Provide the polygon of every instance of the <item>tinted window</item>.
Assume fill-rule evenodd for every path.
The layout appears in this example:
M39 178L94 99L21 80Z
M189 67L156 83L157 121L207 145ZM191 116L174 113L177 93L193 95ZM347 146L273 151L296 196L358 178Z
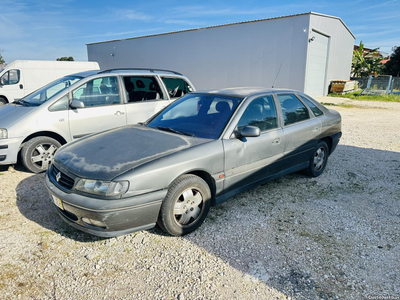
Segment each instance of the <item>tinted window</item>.
M164 83L171 98L180 97L188 93L193 91L192 87L184 80L180 78L165 77L161 77Z
M20 70L12 69L14 70L10 70L4 74L3 75L0 79L0 83L3 85L8 85L17 84L20 80Z
M312 101L305 97L301 95L298 96L310 107L310 108L315 116L318 117L318 116L323 115L323 113Z
M138 76L128 76L124 77L124 81L128 102L134 102L150 100L165 99L165 98L157 81L154 77Z
M75 90L73 92L73 99L78 100L83 102L85 107L89 107L107 105L120 104L119 91L117 77L102 77L89 81Z
M261 131L265 131L270 129L277 128L277 115L275 105L272 96L265 96L253 100L248 106L242 116L238 124L238 129L240 130L247 126L254 126L258 127Z
M308 110L300 100L292 94L280 94L278 96L282 109L284 120L284 125L288 125L305 120L310 118L308 111Z
M170 105L150 122L147 126L155 128L175 130L199 137L204 138L215 139L219 137L230 118L233 113L242 99L241 98L227 97L217 95L201 94L190 94L183 97Z

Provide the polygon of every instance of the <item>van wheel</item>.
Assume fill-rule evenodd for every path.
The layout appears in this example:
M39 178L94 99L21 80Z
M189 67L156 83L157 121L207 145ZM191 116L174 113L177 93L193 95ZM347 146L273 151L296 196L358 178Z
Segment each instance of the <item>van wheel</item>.
M177 178L170 186L167 194L162 204L159 217L158 224L164 231L174 236L180 236L192 232L202 224L208 213L210 206L211 193L209 187L205 181L199 177L194 175L184 175Z
M30 171L34 173L40 173L46 171L53 160L54 155L57 149L61 147L61 144L56 140L52 138L44 136L39 136L32 139L26 142L21 151L21 156L23 165Z
M1 107L7 104L8 103L6 99L4 97L0 97L0 107Z

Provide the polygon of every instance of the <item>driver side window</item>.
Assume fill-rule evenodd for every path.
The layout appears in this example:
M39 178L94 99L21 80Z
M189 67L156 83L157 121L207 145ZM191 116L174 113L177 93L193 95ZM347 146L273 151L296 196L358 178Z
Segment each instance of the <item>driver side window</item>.
M245 126L254 126L259 128L261 132L276 128L278 127L276 110L273 97L270 95L255 99L249 104L238 123L238 131L242 130Z
M19 83L20 79L20 70L14 69L12 70L10 70L4 74L3 75L0 79L0 83L3 85L11 85Z
M84 106L87 107L99 106L120 104L119 90L117 78L113 76L114 77L103 77L99 78L89 81L75 90L73 92L73 99L83 102Z

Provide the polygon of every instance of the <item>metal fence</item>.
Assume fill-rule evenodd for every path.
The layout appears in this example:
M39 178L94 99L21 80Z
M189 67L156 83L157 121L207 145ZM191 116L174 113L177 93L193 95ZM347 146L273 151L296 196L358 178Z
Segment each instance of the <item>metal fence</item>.
M350 79L357 82L358 89L363 89L362 94L400 94L400 77L394 77L390 75L381 75L376 77L371 75L372 76L359 78L354 77Z

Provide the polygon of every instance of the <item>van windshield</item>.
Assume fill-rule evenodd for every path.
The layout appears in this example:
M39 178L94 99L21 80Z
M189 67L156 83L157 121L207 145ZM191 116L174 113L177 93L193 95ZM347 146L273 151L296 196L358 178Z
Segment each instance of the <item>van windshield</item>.
M49 100L79 80L83 79L83 77L77 76L66 76L57 80L56 80L41 88L26 96L21 99L13 102L19 104L26 106L38 106Z

